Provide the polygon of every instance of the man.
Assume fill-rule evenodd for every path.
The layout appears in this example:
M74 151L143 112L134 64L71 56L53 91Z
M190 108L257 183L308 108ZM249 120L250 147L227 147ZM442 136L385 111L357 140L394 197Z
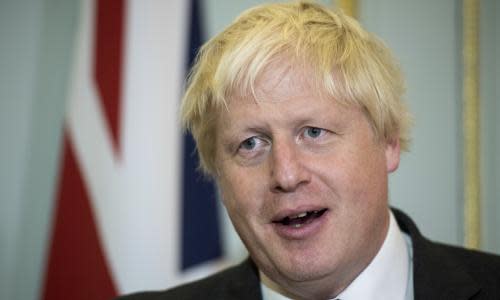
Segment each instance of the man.
M167 291L131 295L129 299L457 299L500 299L500 257L432 243L421 236L412 221L404 213L388 208L388 174L398 169L400 151L408 149L411 118L402 100L404 83L397 64L386 47L351 18L311 3L298 2L291 4L272 4L260 6L243 13L236 21L202 48L191 76L182 106L182 119L196 140L202 170L216 181L232 222L250 254L250 258L242 264L203 280Z

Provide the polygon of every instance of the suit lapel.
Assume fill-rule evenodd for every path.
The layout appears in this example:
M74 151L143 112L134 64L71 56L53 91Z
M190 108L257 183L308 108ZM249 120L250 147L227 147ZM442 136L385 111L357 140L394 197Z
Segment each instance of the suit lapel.
M451 256L444 246L430 241L424 238L410 218L399 210L393 209L394 214L402 231L410 235L412 242L413 250L414 300L450 299L461 300L469 299L480 291L480 287L461 266L460 261Z

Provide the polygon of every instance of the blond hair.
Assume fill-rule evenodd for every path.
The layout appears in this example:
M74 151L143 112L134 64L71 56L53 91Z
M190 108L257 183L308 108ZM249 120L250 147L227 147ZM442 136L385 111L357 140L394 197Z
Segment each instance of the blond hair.
M313 71L313 80L319 87L336 101L361 107L364 111L377 137L386 141L398 138L402 149L407 151L409 144L409 131L411 124L411 117L402 99L405 90L404 81L397 62L393 57L389 49L377 38L363 29L357 21L339 12L335 12L315 3L301 1L287 4L265 4L246 11L237 18L230 26L207 42L201 49L189 77L187 88L181 107L181 116L184 127L191 131L196 142L200 159L200 167L205 173L213 175L216 171L215 154L216 128L215 124L220 111L227 106L229 98L236 93L253 92L255 82L266 66L276 59L284 56L293 64L302 64Z

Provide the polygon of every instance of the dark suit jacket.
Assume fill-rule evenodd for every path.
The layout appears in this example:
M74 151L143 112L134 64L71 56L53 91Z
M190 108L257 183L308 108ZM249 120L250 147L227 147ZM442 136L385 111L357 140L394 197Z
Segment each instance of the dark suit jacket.
M432 242L423 237L411 219L399 210L393 209L394 214L401 229L411 237L413 246L414 300L448 299L459 300L472 299L476 300L483 299L500 300L500 256L454 247ZM165 291L139 293L120 298L122 300L151 300L184 299L188 300L211 299L223 300L228 299L254 300L261 299L260 283L257 268L250 258L239 265L230 268L204 279Z

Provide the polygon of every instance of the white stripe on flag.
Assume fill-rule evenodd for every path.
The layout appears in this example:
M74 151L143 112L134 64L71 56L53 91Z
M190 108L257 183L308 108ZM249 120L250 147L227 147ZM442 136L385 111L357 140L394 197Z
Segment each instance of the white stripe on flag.
M127 198L127 206L135 212L135 217L127 217L128 221L134 220L129 232L136 239L125 238L124 243L126 250L116 262L120 269L117 274L119 290L126 292L137 289L157 289L176 284L178 279L179 254L180 194L180 146L181 138L177 115L185 71L186 42L188 2L183 0L170 1L156 0L134 0L129 2L127 21L124 97L125 101L123 136L124 171L127 176L127 186L135 186Z
M110 135L106 128L102 109L98 104L98 100L91 74L93 47L94 1L82 1L82 10L70 96L68 123L71 138L74 143L78 160L81 164L84 179L87 183L97 225L103 248L119 293L127 293L138 290L151 289L161 289L179 282L179 217L180 211L179 200L180 132L177 115L186 63L187 11L187 1L133 0L127 2L125 32L124 83L122 143L120 158L114 156Z

